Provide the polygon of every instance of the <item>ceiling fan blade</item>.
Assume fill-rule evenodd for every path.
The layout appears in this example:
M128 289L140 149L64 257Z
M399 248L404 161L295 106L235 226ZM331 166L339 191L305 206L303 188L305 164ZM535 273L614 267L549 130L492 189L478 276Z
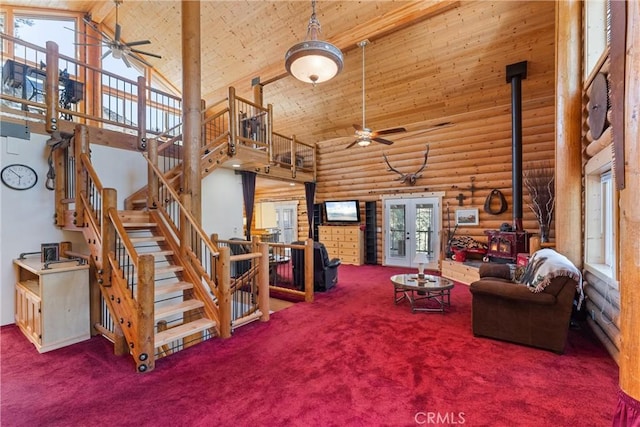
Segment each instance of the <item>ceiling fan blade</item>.
M109 49L102 55L101 59L104 59L112 53L112 51L113 50Z
M127 56L128 55L124 54L122 56L123 63L124 62L127 67L127 68L131 68L131 64L127 58Z
M353 124L352 126L358 131L362 131L363 129L363 127L357 124Z
M129 49L133 52L140 54L142 54L150 56L161 59L162 58L161 56L156 54L143 51L142 51L135 49Z
M139 40L141 41L136 41L125 43L125 45L131 47L133 46L146 45L151 43L150 40Z
M121 30L121 26L117 23L116 22L115 29L115 42L118 43L120 42Z
M406 132L406 129L403 127L395 127L397 128L393 128L381 130L373 132L373 135L385 135L389 134L402 132Z
M390 145L394 143L393 141L388 140L381 138L375 137L371 139L382 144Z
M358 140L357 139L355 140L344 148L348 148L347 149L353 146L357 143L358 143Z

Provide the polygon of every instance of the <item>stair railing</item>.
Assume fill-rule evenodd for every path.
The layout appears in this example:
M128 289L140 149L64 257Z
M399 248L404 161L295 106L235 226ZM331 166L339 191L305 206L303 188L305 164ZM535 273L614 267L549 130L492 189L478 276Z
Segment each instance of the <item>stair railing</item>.
M204 309L206 314L220 325L220 336L225 337L230 336L230 323L219 321L229 317L227 312L229 308L224 304L219 304L220 300L228 299L228 295L223 295L216 281L215 260L219 255L219 250L211 241L181 201L180 197L158 168L145 153L144 157L147 161L151 178L148 186L155 191L149 195L152 201L151 207L155 208L167 229L167 238L172 238L180 248L180 256L183 261L189 260L183 263L186 271L193 279L194 291L198 298L205 303ZM189 236L189 241L185 241L181 236ZM229 278L221 278L228 282Z
M76 183L76 221L80 218L83 234L87 239L100 290L100 297L96 296L100 301L91 301L92 312L101 311L96 319L96 313L92 314L93 327L113 341L116 346L121 346L121 337L124 337L128 350L134 357L138 370L143 372L154 368L154 258L148 255L139 257L117 213L117 195L114 189L104 188L90 160L87 150L86 129L82 125L76 135L75 147Z

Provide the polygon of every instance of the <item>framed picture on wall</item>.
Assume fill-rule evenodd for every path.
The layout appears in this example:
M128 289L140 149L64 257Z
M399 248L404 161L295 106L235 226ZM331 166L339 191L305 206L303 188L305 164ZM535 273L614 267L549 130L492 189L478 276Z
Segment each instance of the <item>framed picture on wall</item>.
M460 226L472 226L479 225L479 209L457 209L455 213L456 224Z

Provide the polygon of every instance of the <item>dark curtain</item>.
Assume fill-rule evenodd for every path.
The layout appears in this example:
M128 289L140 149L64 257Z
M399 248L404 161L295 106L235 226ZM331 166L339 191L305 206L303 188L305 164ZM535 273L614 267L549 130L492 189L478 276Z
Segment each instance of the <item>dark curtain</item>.
M251 241L251 229L254 206L255 192L256 173L248 171L240 171L242 179L243 195L246 219L246 239Z
M315 182L305 182L305 196L306 200L307 214L309 226L309 230L308 237L313 239L313 226L314 208L314 204L316 184Z

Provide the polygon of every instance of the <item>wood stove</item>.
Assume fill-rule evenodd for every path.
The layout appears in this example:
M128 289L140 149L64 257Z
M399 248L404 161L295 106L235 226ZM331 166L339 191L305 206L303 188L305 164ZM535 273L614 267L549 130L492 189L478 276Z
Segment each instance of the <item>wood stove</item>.
M529 234L523 230L522 220L523 216L522 207L522 107L521 80L526 78L527 70L527 61L506 65L506 81L511 84L512 90L511 98L512 106L512 194L513 227L504 227L510 230L485 230L488 237L488 251L485 258L492 260L516 263L518 253L527 253L529 249Z
M488 237L488 249L486 257L494 261L515 262L519 253L529 253L529 234L525 231L512 231L486 230L485 233Z

